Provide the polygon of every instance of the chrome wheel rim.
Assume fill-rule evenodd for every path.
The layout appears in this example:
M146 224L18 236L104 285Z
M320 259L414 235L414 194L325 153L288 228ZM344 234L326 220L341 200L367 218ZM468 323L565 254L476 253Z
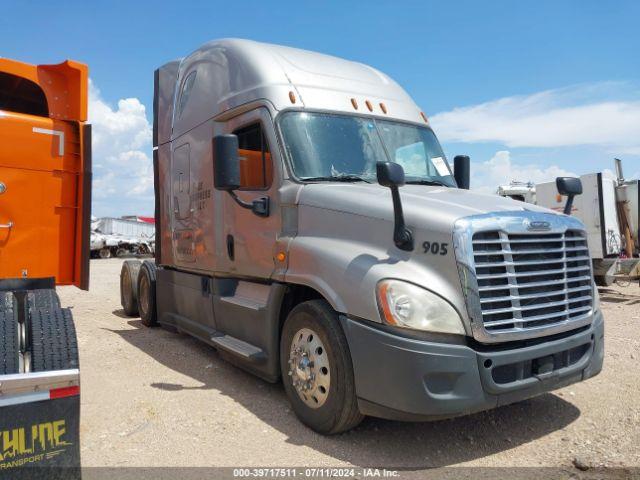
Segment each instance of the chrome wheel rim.
M327 352L325 347L318 335L312 330L304 327L296 332L291 343L288 363L290 368L288 374L293 386L301 400L308 406L315 409L321 407L327 400L330 387L330 366Z

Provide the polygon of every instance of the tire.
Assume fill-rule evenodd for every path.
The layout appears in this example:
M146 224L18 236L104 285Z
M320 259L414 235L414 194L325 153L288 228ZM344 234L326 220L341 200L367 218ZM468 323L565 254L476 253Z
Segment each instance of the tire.
M111 258L112 254L111 249L108 247L103 247L103 248L99 250L98 254L101 259L106 259Z
M141 262L137 260L128 260L123 263L120 276L120 282L121 304L126 315L132 317L138 316L138 276L141 265Z
M13 309L13 297L12 293L6 292L0 292L0 312L12 311Z
M38 309L31 312L30 320L31 324L30 333L31 368L33 372L38 372L78 368L79 364L77 340L71 312L68 308L51 310Z
M347 431L358 425L364 417L358 409L352 363L346 338L339 323L338 316L325 300L312 300L297 305L290 313L285 321L280 342L280 359L282 375L285 391L296 415L305 424L318 433L330 435ZM309 370L318 380L328 376L326 392L322 392L322 381L316 380L311 383L316 386L314 390L299 393L293 382L300 382L302 378L296 372L301 371L289 365L294 340L302 343L302 350L310 346L323 352L317 355L309 352L310 365ZM298 361L299 357L294 357L293 365L301 365ZM312 342L309 337L315 337Z
M28 298L29 310L36 309L58 309L61 307L59 298L57 292L52 289L44 289L42 290L33 290L29 292Z
M19 360L20 346L18 326L12 310L7 309L5 310L0 310L0 375L7 374L12 374L19 373Z
M149 261L144 261L139 272L137 285L138 297L138 309L142 324L148 327L152 327L157 325L156 290L156 268L154 263Z
M629 286L631 282L629 279L621 280L623 279L615 278L614 276L614 282L617 286L625 288Z

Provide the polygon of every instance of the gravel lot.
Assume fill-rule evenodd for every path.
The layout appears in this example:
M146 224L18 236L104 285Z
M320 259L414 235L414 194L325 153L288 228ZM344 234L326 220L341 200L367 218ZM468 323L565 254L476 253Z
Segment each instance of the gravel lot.
M299 423L290 409L281 385L271 385L222 361L215 350L187 336L143 327L138 319L125 318L121 310L118 285L121 260L92 260L91 292L81 292L73 288L59 289L64 306L72 306L80 343L82 382L82 457L84 466L335 466L348 465L404 468L415 471L423 468L452 466L531 467L552 466L580 474L572 464L575 458L591 467L640 467L640 304L630 305L612 301L602 302L606 320L606 354L604 371L593 379L522 403L479 414L451 420L418 424L394 422L368 418L352 433L331 437L319 436ZM618 291L640 295L637 283Z

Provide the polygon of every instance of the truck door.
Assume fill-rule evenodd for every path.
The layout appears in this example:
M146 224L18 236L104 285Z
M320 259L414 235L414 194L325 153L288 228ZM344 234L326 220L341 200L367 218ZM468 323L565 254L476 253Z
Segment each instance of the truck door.
M234 118L227 123L225 133L233 133L238 136L241 180L241 187L236 193L242 199L249 202L260 197L268 197L270 202L270 216L260 217L238 205L228 194L222 195L224 221L217 223L224 228L224 248L222 265L228 267L228 271L238 275L261 278L269 278L273 272L276 239L281 226L278 198L280 163L272 119L266 108L259 108Z

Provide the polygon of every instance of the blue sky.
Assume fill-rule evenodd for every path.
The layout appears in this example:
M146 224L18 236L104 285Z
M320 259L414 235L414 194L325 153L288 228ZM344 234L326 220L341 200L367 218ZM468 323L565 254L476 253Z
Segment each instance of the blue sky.
M95 215L153 212L149 162L153 69L167 61L187 54L201 44L214 38L241 37L315 50L372 65L393 77L407 90L430 117L450 159L461 152L472 155L475 185L487 190L512 179L541 181L561 172L582 173L611 168L614 155L624 159L628 177L640 171L640 39L637 22L640 17L640 1L445 2L250 2L37 2L0 0L0 55L32 63L56 63L69 57L89 64L92 84L92 121L97 134L94 157L96 178Z

